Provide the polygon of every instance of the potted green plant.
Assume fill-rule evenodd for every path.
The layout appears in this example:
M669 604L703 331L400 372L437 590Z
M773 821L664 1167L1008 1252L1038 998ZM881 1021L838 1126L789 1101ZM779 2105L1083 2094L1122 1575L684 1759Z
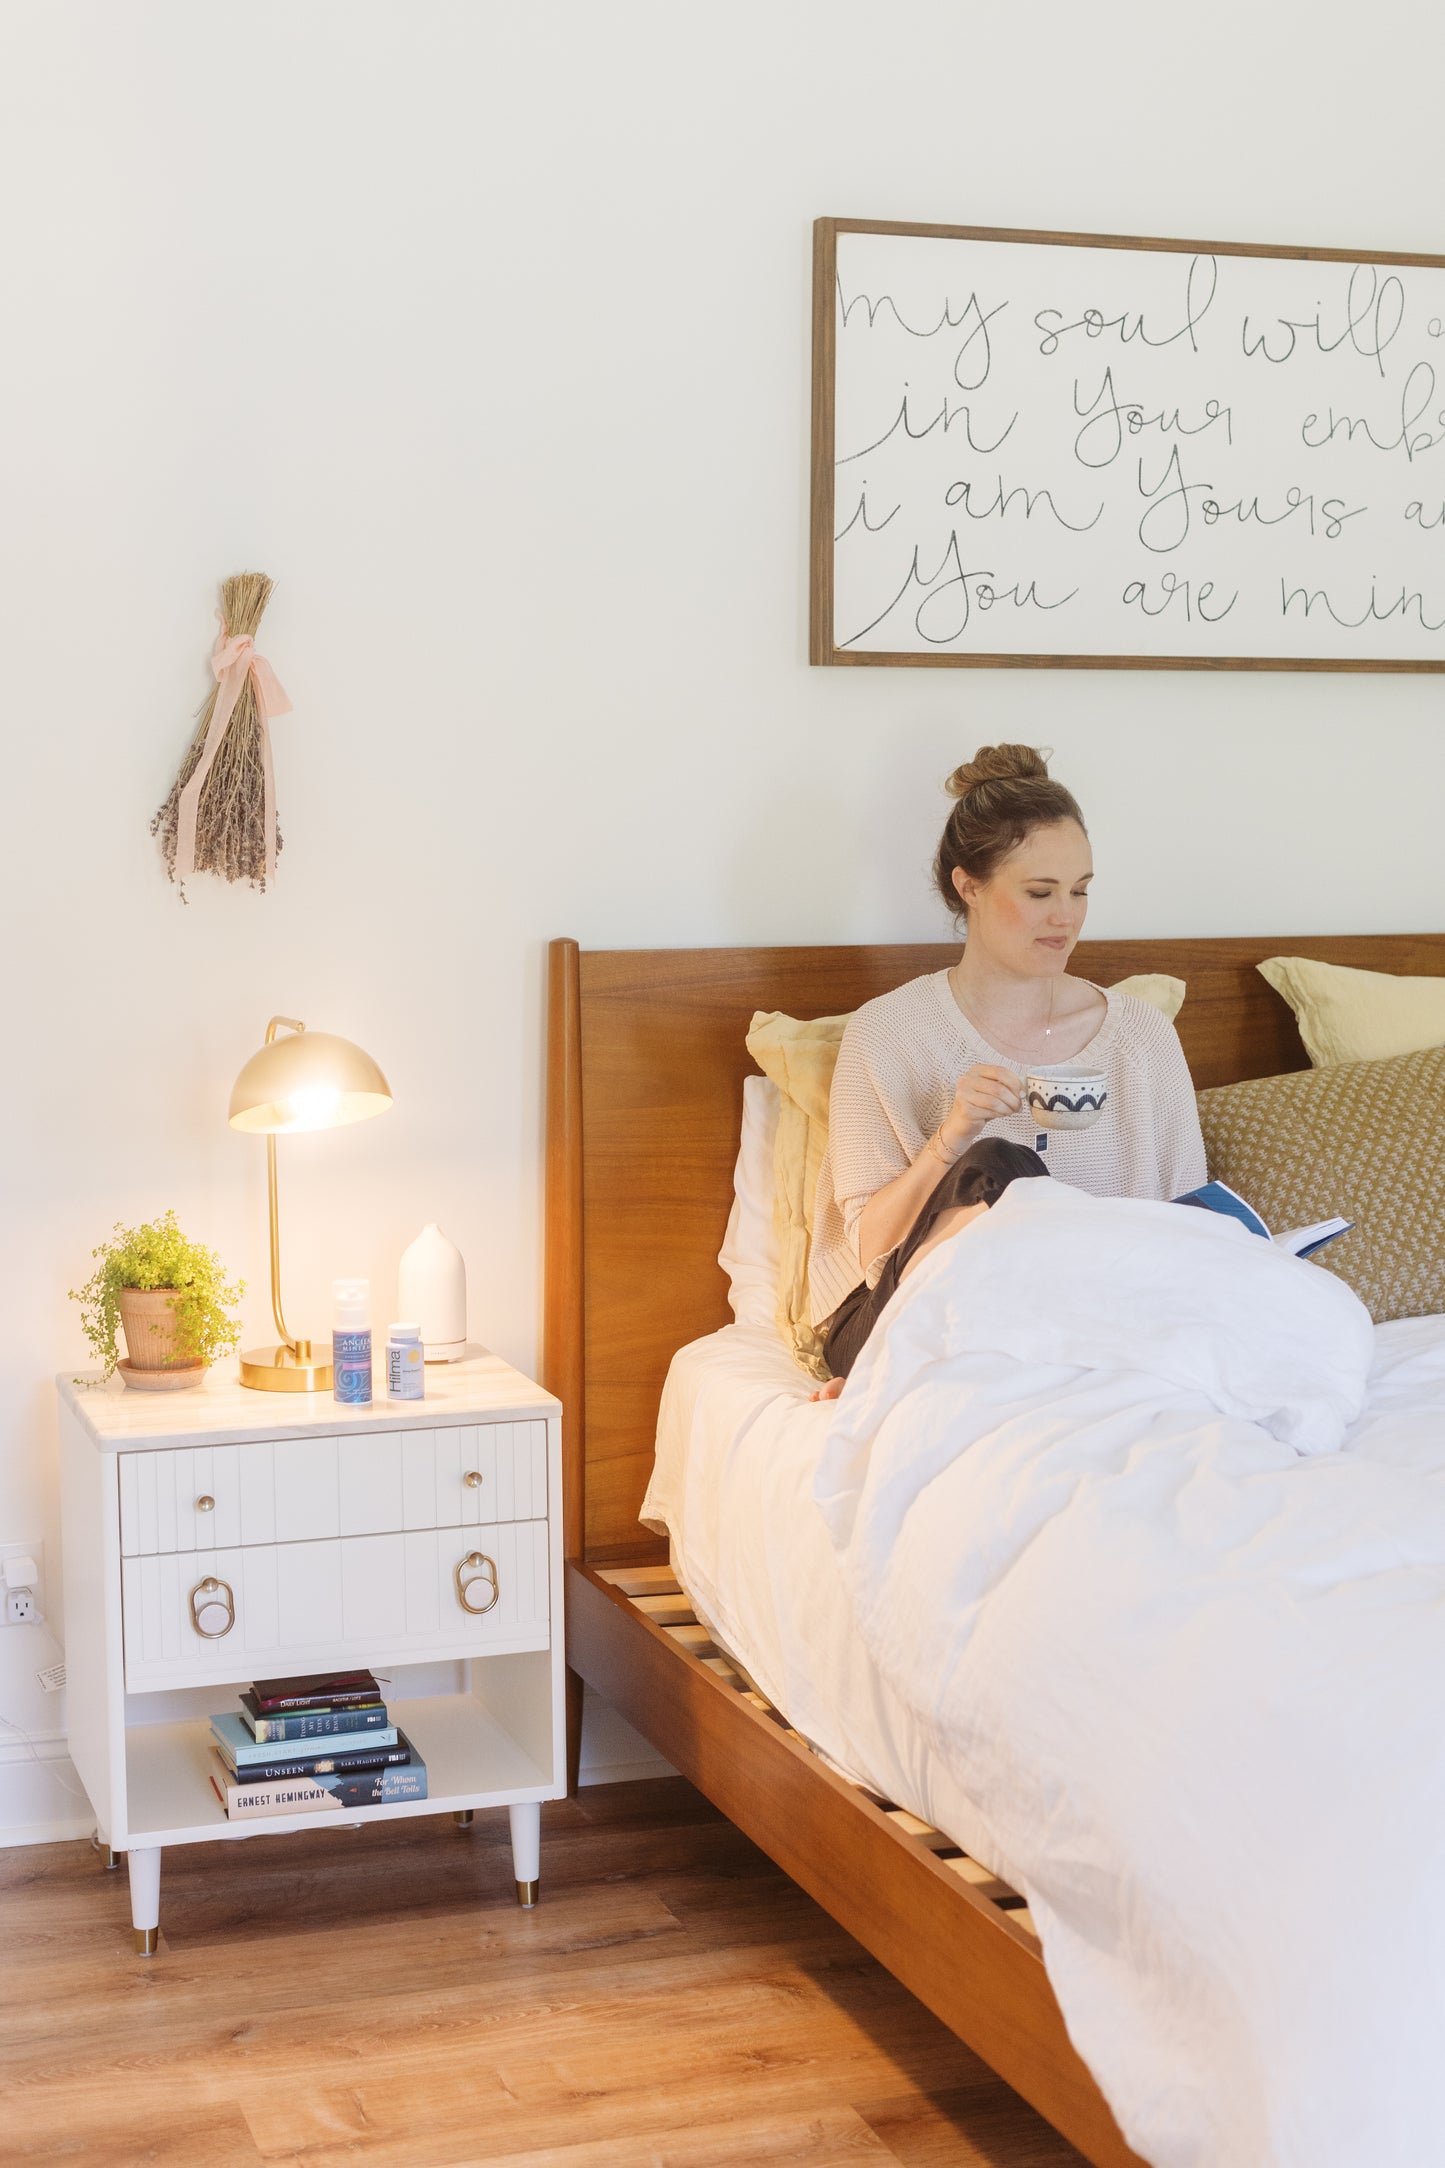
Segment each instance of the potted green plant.
M152 1389L171 1389L200 1383L213 1359L240 1341L240 1322L228 1313L244 1293L244 1282L228 1284L216 1253L188 1239L179 1227L173 1209L159 1220L129 1229L117 1223L113 1238L92 1251L97 1267L84 1288L69 1293L80 1305L85 1336L102 1361L106 1379L119 1367L125 1384ZM125 1332L127 1358L117 1358L117 1327Z

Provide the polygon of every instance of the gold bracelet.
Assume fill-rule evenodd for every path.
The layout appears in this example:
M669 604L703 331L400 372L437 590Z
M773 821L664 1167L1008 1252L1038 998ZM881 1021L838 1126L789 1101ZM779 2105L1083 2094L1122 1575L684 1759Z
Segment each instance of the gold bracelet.
M947 1155L942 1143L941 1128L932 1133L925 1146L925 1150L933 1149L935 1158L940 1159L946 1168L951 1168L962 1155L961 1151L951 1156Z

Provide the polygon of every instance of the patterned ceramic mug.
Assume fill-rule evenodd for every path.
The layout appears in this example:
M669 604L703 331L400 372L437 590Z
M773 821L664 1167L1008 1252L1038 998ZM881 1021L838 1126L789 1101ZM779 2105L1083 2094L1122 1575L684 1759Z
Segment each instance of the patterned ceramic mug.
M1056 1129L1083 1129L1094 1123L1108 1100L1108 1075L1081 1065L1062 1064L1028 1073L1025 1079L1025 1111L1040 1127Z

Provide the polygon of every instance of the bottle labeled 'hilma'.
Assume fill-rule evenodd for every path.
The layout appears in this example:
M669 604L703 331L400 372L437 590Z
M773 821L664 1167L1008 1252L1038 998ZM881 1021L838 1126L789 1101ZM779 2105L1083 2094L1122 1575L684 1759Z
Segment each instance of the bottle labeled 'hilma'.
M419 1324L412 1322L394 1322L389 1327L386 1353L387 1397L397 1400L422 1400L425 1396L424 1351Z
M366 1404L372 1401L371 1336L369 1321L369 1281L365 1279L340 1279L334 1282L333 1367L334 1400L348 1404Z

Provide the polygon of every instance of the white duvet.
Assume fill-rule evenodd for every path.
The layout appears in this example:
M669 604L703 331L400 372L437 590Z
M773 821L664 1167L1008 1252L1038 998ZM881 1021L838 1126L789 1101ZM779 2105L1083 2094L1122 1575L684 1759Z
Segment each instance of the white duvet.
M1413 1365L1408 1335L1382 1363L1367 1315L1342 1283L1217 1217L1165 1205L1094 1200L1053 1181L1013 1184L990 1214L928 1258L894 1299L839 1401L814 1484L863 1639L880 1672L992 1828L1033 1910L1065 2021L1135 2149L1158 2168L1425 2168L1445 2161L1445 1372L1433 1334Z

